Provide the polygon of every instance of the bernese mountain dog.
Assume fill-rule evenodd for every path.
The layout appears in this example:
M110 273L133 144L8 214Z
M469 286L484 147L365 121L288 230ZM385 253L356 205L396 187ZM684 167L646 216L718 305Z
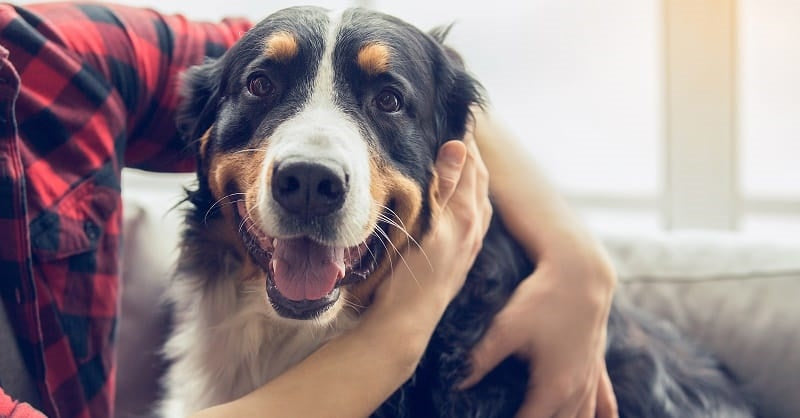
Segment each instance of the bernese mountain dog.
M431 222L435 154L444 140L463 137L472 106L481 103L481 90L454 51L442 45L446 29L426 33L396 18L362 8L333 13L320 8L304 7L278 11L255 26L220 58L190 69L184 78L178 125L197 153L197 186L187 194L190 203L177 271L168 296L174 312L174 329L163 351L171 364L164 379L165 396L159 413L173 418L245 395L297 363L333 337L356 325L379 280L398 259L397 255L425 233ZM454 389L469 370L468 354L519 283L536 267L495 217L463 289L445 313L416 372L374 415L381 417L511 417L520 406L527 386L528 364L509 357L471 390ZM722 365L668 326L618 301L614 303L608 325L607 364L622 417L750 417L754 413Z

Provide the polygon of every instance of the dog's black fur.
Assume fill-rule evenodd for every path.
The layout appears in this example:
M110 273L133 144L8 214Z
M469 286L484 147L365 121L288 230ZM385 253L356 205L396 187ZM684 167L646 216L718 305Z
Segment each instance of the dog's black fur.
M378 417L510 417L519 408L526 391L529 372L527 363L515 358L508 358L473 388L463 391L453 389L469 370L468 353L486 331L496 313L507 301L519 282L533 271L534 264L495 217L464 287L445 313L415 374L374 415ZM754 414L734 383L717 361L681 336L668 325L616 300L610 313L606 359L621 417L748 417ZM356 111L352 113L376 138L388 158L406 175L415 180L427 195L436 153L443 140L463 137L471 106L481 102L479 85L467 72L455 53L442 45L444 31L425 34L393 18L373 12L355 10L348 16L359 24L346 26L346 37L354 46L344 46L341 56L364 40L382 39L410 58L400 71L420 85L416 117L408 120L373 120L370 115ZM272 31L279 29L307 35L299 37L301 54L308 54L307 59L318 57L321 39L311 27L319 24L319 9L292 9L274 15L257 26L220 60L195 68L189 73L184 89L185 101L178 121L182 129L192 139L197 138L214 123L231 126L225 135L217 135L206 152L224 152L243 147L257 133L266 138L274 125L255 125L246 121L263 119L257 109L245 103L238 108L247 118L222 121L220 99L259 52L253 43L264 38ZM190 227L184 240L193 240L192 228L201 228L214 200L209 192L201 157L199 171L199 188L189 196L195 207L189 217ZM273 107L278 115L269 117L279 122L289 116L298 102ZM370 89L351 80L343 80L337 88ZM312 75L300 67L286 71L308 81ZM431 214L427 204L423 209L426 222ZM345 106L349 104L347 95L342 99Z
M494 218L482 248L462 291L452 302L436 330L423 360L414 376L375 413L375 417L512 417L522 403L528 383L529 366L515 357L509 357L473 388L463 391L453 389L469 371L468 353L488 328L494 315L507 301L519 281L533 271L533 265L499 220ZM683 337L669 324L617 300L612 305L608 326L608 344L606 362L621 417L751 417L755 415L746 399L723 367L710 355Z

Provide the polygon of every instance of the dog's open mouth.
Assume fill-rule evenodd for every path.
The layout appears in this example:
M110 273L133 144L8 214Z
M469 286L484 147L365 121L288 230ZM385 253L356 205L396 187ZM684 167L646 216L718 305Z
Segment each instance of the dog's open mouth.
M319 316L333 305L339 298L339 287L363 281L374 271L383 255L384 246L380 245L375 233L371 234L364 242L352 247L334 247L321 244L307 237L277 238L267 236L248 214L244 202L240 201L236 204L239 229L247 250L255 261L267 274L266 290L271 304L280 315L295 319L311 319Z

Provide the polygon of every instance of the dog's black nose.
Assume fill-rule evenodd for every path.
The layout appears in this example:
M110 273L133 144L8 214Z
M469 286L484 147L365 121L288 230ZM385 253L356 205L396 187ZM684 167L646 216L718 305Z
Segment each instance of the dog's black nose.
M321 216L329 214L341 208L344 202L348 186L347 178L343 170L316 163L306 162L280 163L275 167L271 181L273 198L285 209L291 213L302 216Z

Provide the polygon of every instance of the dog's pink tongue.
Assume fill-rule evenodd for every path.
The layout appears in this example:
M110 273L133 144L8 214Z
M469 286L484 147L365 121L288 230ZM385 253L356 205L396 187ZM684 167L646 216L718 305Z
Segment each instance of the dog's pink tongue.
M280 293L288 299L296 301L320 299L332 291L337 281L345 276L344 249L339 247L330 247L319 244L307 238L283 239L276 240L273 257L273 276L275 284Z

